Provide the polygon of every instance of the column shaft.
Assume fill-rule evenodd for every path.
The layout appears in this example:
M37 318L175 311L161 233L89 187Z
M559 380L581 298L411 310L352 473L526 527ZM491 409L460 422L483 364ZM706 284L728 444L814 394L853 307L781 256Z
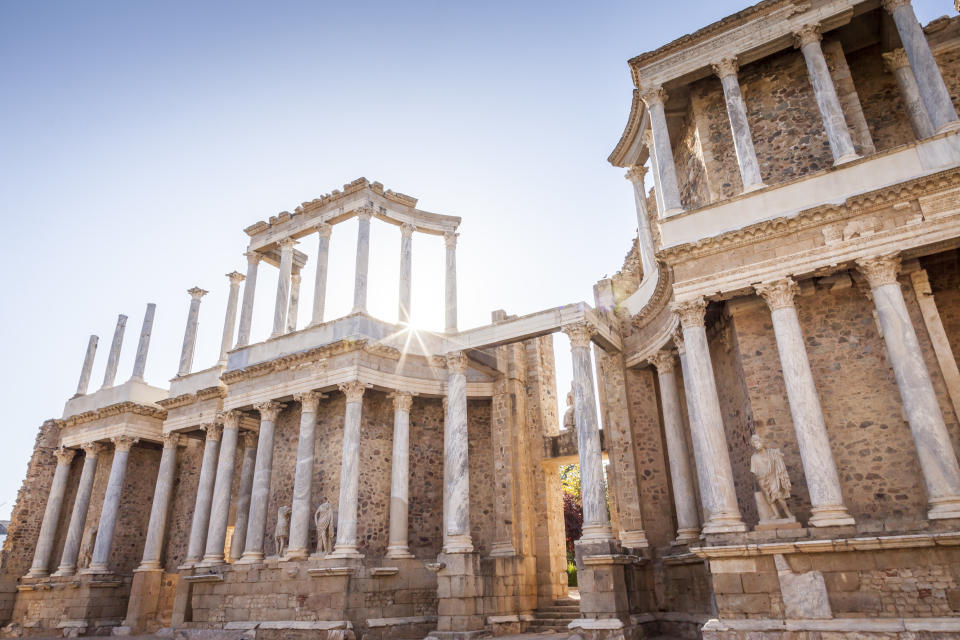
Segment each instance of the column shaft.
M657 273L654 241L647 206L646 194L644 187L644 176L647 169L642 165L635 165L627 171L626 178L631 181L634 193L638 228L638 242L643 278L646 279Z
M71 462L75 453L73 449L61 449L56 450L57 463L53 479L47 500L31 568L26 577L45 577L48 573L49 564L66 488Z
M296 241L291 238L284 238L278 242L280 249L281 257L275 304L274 322L271 337L275 337L285 334L287 326L287 316L293 264L293 252Z
M363 209L358 215L358 235L355 268L355 277L354 300L352 313L367 312L367 296L368 274L370 242L370 226L371 212Z
M156 306L153 302L147 305L139 339L132 376L131 380L144 381L145 368L151 336Z
M456 333L458 321L457 298L456 248L458 234L452 232L444 233L446 250L445 259L445 332L450 333Z
M309 526L312 514L312 484L314 464L315 438L318 404L324 396L318 392L314 391L297 395L294 399L301 403L300 429L299 433L294 481L292 507L287 558L301 558L308 556Z
M346 396L346 403L342 451L337 532L334 552L327 557L346 558L360 557L357 547L357 528L358 508L360 427L362 412L362 401L365 385L357 381L340 384L340 389Z
M90 573L108 573L108 565L122 493L127 464L132 446L138 440L125 436L119 436L112 439L114 446L114 455L98 526L96 539L89 567L84 571Z
M117 372L127 318L127 315L119 314L113 337L106 367L103 384L102 388L108 388L113 386L115 381Z
M241 347L249 344L252 322L253 310L260 254L254 251L251 251L245 254L248 260L247 274L246 274L242 304L239 324L237 332L237 338L236 347Z
M664 209L661 217L665 217L684 210L680 197L678 181L664 108L666 94L661 87L645 94L642 98L646 104L651 124L652 138L653 145L651 150L656 159L654 165L659 177L659 181Z
M236 515L231 543L231 559L236 561L242 556L245 546L251 496L255 467L257 444L256 434L248 431L244 436L244 446L239 485L237 495Z
M227 304L222 335L219 363L222 366L227 364L227 354L233 343L233 335L236 322L237 309L240 283L244 280L244 276L235 271L227 274L230 284Z
M247 563L260 562L264 556L264 540L272 470L275 428L275 422L285 405L274 402L265 402L254 406L260 412L261 418L251 496L244 552L240 562Z
M401 228L400 268L399 281L399 302L398 319L401 324L408 324L410 320L412 281L412 235L415 230L413 225L404 223Z
M197 336L199 309L201 298L209 292L195 287L187 291L191 296L191 300L188 314L178 372L178 376L183 376L191 373Z
M299 301L301 278L299 271L295 271L291 276L291 282L289 306L288 311L286 332L291 333L297 330Z
M317 226L318 238L318 248L312 318L311 325L317 325L322 323L324 314L329 254L329 246L332 229L331 224L321 223Z
M222 564L224 560L225 539L231 498L233 477L240 422L242 415L239 411L227 411L223 417L224 423L219 452L204 554L203 564L210 565Z
M741 175L744 191L749 191L762 187L763 183L747 118L747 113L737 76L738 68L736 60L725 59L713 67L721 81L736 154Z
M895 76L915 137L919 140L935 135L935 130L920 94L918 85L904 50L900 48L883 54L883 58L887 67Z
M220 425L209 424L204 427L206 431L203 454L195 504L193 514L186 558L187 565L199 562L202 558L204 552L209 522L220 442Z
M91 335L89 339L84 359L76 393L77 396L84 395L87 393L92 370L99 339L97 335Z
M170 501L175 480L177 446L179 442L179 435L175 433L165 434L161 457L141 564L138 570L158 570L162 568L161 561Z
M389 530L387 556L391 558L410 558L408 543L408 503L409 481L409 414L412 403L412 394L396 391L393 395L394 405L394 421Z
M666 210L663 200L663 190L660 183L660 172L657 164L652 132L648 129L643 134L643 144L648 150L652 171L654 186L654 194L658 218L663 219L666 214Z
M69 576L75 574L79 550L85 526L99 455L102 449L101 445L93 443L82 445L85 453L84 462L79 482L66 538L61 557L61 561L56 574L60 576Z
M467 358L461 351L446 355L448 374L447 405L444 440L444 465L445 483L444 492L446 508L444 514L444 526L445 534L444 553L472 552L473 548L470 528L468 434L466 379Z

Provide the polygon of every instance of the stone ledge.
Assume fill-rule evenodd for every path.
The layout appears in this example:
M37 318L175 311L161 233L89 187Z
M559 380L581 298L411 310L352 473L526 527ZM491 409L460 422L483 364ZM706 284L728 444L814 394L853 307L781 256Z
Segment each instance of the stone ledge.
M621 620L616 618L604 619L592 619L582 618L574 620L568 624L568 629L603 630L618 630L627 627Z
M323 621L310 621L282 620L280 621L241 621L229 622L224 625L224 630L242 630L244 631L258 629L259 630L326 630L353 629L352 622L345 620Z
M399 567L375 567L370 570L370 575L374 577L394 576L399 573Z
M433 623L437 622L437 616L414 616L410 617L382 618L371 618L366 621L369 628L378 628L394 626Z
M353 567L323 567L319 568L312 568L307 570L308 574L314 577L339 576L351 576L356 573L356 569Z
M638 564L643 563L646 559L633 556L614 554L599 554L595 555L589 555L583 556L582 561L584 565L589 566L623 564Z
M960 632L960 617L954 618L871 618L861 617L854 618L777 620L773 619L710 619L703 627L702 631L740 631L755 632L778 631L828 632L877 632L881 633L898 632Z
M756 556L796 553L818 553L864 551L960 545L960 532L932 533L871 537L865 537L751 544L725 545L709 547L692 547L691 552L701 558L714 558Z
M182 579L189 583L204 583L223 582L224 578L222 574L214 573L202 574L190 576L183 576Z

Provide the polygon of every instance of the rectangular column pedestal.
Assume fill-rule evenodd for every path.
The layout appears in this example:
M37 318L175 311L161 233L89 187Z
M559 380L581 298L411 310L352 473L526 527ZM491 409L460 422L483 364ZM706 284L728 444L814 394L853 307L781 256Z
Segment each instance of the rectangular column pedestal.
M169 610L169 605L163 606L170 594L174 592L179 585L178 574L167 574L161 569L148 569L134 572L126 617L122 627L115 630L113 635L128 634L137 634L153 632L167 625L169 621L163 620L165 610ZM168 588L165 584L167 580L173 582Z
M439 568L437 576L438 615L437 630L430 633L427 637L437 640L463 640L489 634L485 627L482 604L483 588L479 554L475 552L465 553L441 553L438 557Z
M570 631L579 633L586 640L635 640L643 637L642 628L631 621L626 571L636 557L623 554L619 541L589 541L579 540L575 544L578 583L581 597L580 604L581 618L570 623Z

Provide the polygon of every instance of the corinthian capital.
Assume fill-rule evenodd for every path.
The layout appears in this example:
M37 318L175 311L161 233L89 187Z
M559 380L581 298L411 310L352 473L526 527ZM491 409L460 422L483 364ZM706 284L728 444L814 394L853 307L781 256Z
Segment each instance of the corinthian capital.
M727 76L738 74L739 65L736 57L732 58L724 58L711 66L714 72L719 78L723 78Z
M802 47L807 44L815 42L819 42L822 38L821 32L821 28L819 24L809 24L803 26L794 33L795 45L798 48Z
M894 72L898 69L910 66L909 65L909 61L903 48L898 48L882 54L885 66L890 72Z
M596 334L597 328L589 322L583 321L579 321L564 325L560 328L568 336L572 348L580 348L589 347L592 336Z
M317 232L319 236L329 238L332 233L332 225L324 222L320 222L314 227Z
M685 343L682 331L678 327L673 334L672 339L678 350L678 355L683 356L685 353Z
M902 6L906 5L910 5L910 0L882 0L881 4L886 11L892 14L894 10Z
M60 448L56 449L54 453L57 459L58 465L63 465L71 463L75 455L76 451L73 449L65 448L61 446Z
M366 388L366 384L356 380L339 384L338 387L341 392L345 394L347 403L357 403L362 402L363 395Z
M224 275L229 279L231 286L239 286L239 284L245 280L245 276L237 271L234 271Z
M223 412L219 415L225 429L238 429L244 412L235 409Z
M173 449L178 446L180 437L179 433L175 432L165 433L162 437L163 445L163 449Z
M447 248L456 248L458 238L459 234L454 232L445 232L444 235L445 244Z
M856 264L859 271L865 278L871 290L884 285L898 283L897 276L899 272L901 264L901 259L898 253L891 253L880 256L856 259Z
M403 391L395 391L389 395L392 398L395 411L402 411L409 412L412 406L413 395L409 392Z
M254 407L260 414L261 421L275 422L281 411L285 408L285 404L274 401L265 402L254 404Z
M86 457L96 457L103 452L103 445L99 443L95 442L89 442L81 445L81 448L84 452Z
M654 147L653 136L652 130L648 128L644 131L642 135L642 139L643 145L652 151Z
M222 432L222 424L214 423L200 424L200 429L205 432L205 440L218 442L221 440Z
M641 164L630 166L625 175L626 179L633 183L639 184L643 184L645 175L648 170L646 166Z
M446 367L450 373L461 374L465 374L467 367L467 359L464 353L459 351L446 354Z
M319 391L310 391L294 395L294 399L302 404L302 412L312 413L316 413L317 411L320 400L326 398L327 396Z
M111 438L113 445L114 443L115 451L122 452L129 452L134 444L138 442L139 438L123 435Z
M672 306L673 311L677 314L682 327L703 327L705 323L705 317L706 303L703 297L699 297L694 299L680 302L674 302Z
M665 90L660 86L649 90L641 95L641 98L649 110L652 105L663 105L668 96Z
M198 287L193 287L186 292L190 294L191 298L195 300L199 300L209 292Z
M762 297L772 311L783 308L789 308L794 306L794 298L799 290L799 286L791 278L787 277L779 280L754 285L754 288L758 295Z
M249 264L258 264L262 257L262 256L259 252L251 250L245 253L244 255L247 259Z
M373 210L369 208L365 207L357 210L357 216L358 220L363 221L369 221L373 216Z
M669 350L663 349L651 356L648 360L649 363L656 368L659 373L669 373L674 371L674 356Z
M417 229L415 225L408 223L403 223L400 228L402 237L405 238L410 238Z
M282 252L285 251L293 251L294 245L298 244L297 240L291 237L286 237L276 242Z

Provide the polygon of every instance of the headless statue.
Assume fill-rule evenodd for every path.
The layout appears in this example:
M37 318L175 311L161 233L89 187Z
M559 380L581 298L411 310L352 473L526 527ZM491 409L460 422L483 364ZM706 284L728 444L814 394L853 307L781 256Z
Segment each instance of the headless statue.
M283 557L287 549L289 538L289 531L291 508L285 505L278 508L278 513L277 522L275 530L275 543L278 556Z
M332 507L328 501L324 500L318 507L315 512L314 517L317 533L317 555L325 555L329 553L333 550L333 512Z
M571 383L571 390L567 395L567 406L563 418L563 425L564 429L575 429L575 420L574 397Z
M790 496L791 488L791 482L784 463L782 454L779 449L765 447L759 435L754 434L750 440L755 450L752 456L750 469L756 478L761 490L758 494L758 501L762 497L769 509L765 510L773 515L772 519L792 519L793 515L787 507L786 500ZM762 506L758 504L758 510L763 511Z

